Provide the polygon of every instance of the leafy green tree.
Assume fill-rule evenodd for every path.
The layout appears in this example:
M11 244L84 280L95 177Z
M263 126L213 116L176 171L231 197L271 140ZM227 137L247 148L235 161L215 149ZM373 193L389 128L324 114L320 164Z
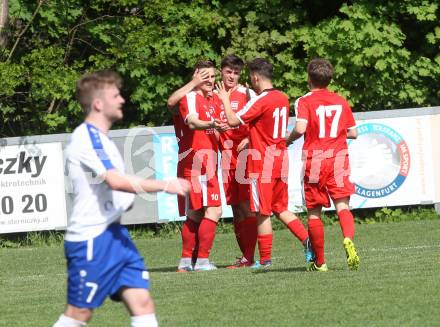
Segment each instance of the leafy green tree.
M0 49L0 137L63 132L69 131L81 121L82 113L74 98L75 80L85 72L105 68L115 69L122 74L125 82L123 92L128 101L125 107L125 120L120 126L148 125L153 126L170 124L170 117L165 105L167 96L190 78L193 66L199 59L210 59L218 63L226 53L235 53L248 61L258 56L270 59L274 64L276 72L275 84L293 99L307 92L306 63L315 56L327 57L335 65L335 77L331 87L348 97L355 111L440 105L440 63L439 49L440 41L439 9L436 0L402 0L398 6L392 1L363 0L355 1L316 0L312 1L286 0L223 1L135 0L9 0L9 18L7 27L1 30L6 40Z

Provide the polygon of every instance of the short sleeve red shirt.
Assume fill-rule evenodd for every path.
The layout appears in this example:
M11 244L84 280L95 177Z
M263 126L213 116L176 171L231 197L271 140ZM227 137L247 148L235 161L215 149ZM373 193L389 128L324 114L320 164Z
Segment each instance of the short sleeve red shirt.
M287 176L288 163L285 138L287 129L289 114L289 101L287 96L280 91L274 89L270 89L264 91L259 95L248 102L244 108L236 114L243 124L249 124L249 134L250 142L249 149L251 152L248 158L248 169L249 173L257 173L274 178L278 178L283 176Z
M228 169L235 169L237 165L237 160L238 154L237 147L243 139L249 136L249 127L245 124L230 129L220 134L219 141L219 146L223 156L229 154L231 158L222 158L222 162L228 162L229 165ZM230 99L231 109L235 112L237 112L245 106L248 101L248 97L252 98L256 96L254 91L249 90L249 96L245 87L239 87L230 94ZM221 121L225 122L227 121L223 105L216 95L220 108L219 117Z
M297 100L295 104L296 120L308 122L304 138L304 143L303 150L307 150L310 154L314 150L320 150L324 151L333 150L333 157L341 150L347 149L347 129L355 127L356 124L350 107L347 101L339 95L326 89L319 89L308 93Z
M212 100L212 98L206 98L194 91L189 93L181 99L179 109L181 121L177 126L176 132L180 131L180 136L176 134L179 139L179 154L188 153L185 157L181 159L179 163L183 166L183 175L188 176L194 175L192 168L195 154L199 151L207 151L211 150L217 153L218 149L217 137L216 137L214 128L203 130L191 130L186 123L189 116L196 115L201 121L210 121L217 117L219 110L217 102Z

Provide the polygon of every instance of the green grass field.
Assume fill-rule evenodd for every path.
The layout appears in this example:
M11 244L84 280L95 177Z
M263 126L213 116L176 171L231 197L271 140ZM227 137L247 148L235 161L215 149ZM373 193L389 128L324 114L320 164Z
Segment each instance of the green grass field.
M395 223L382 223L357 225L356 243L361 259L360 271L350 272L346 266L339 226L326 227L326 249L327 263L330 269L328 273L305 272L301 245L285 230L275 232L273 260L275 265L267 273L253 273L250 269L230 270L225 269L209 272L178 274L174 272L180 251L180 238L135 240L149 267L160 326L403 326L440 326L440 219ZM63 310L65 299L65 265L62 246L43 246L31 248L0 249L0 326L50 326ZM89 326L129 326L129 319L122 305L108 300L103 307L97 310ZM233 234L222 234L217 236L212 255L213 261L220 267L230 264L238 253Z

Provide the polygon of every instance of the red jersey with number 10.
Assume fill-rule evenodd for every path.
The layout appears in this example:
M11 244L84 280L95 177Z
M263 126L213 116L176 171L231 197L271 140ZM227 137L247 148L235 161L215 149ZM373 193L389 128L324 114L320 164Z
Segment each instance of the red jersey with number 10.
M332 156L335 156L341 150L347 149L347 130L356 126L356 124L350 107L347 101L339 95L326 89L319 89L308 93L297 100L295 104L296 120L307 122L307 128L305 133L303 150L308 150L311 156L310 151L317 150L325 151L330 150L334 151Z
M211 121L216 118L219 110L217 103L210 98L206 98L198 93L193 91L184 96L180 102L180 108L179 108L181 120L180 124L175 123L176 135L179 139L179 154L188 153L183 159L182 157L179 163L183 166L182 171L185 176L193 176L205 173L206 165L206 157L203 158L202 169L197 172L193 170L194 158L198 152L203 157L203 154L211 150L217 157L218 146L217 139L214 128L203 130L191 130L187 124L188 116L195 115L202 121Z
M250 153L248 159L248 169L249 173L258 173L265 177L279 178L288 174L288 159L285 140L289 115L289 101L287 96L280 91L274 89L264 90L260 95L259 95L248 102L244 108L237 113L237 117L240 119L241 123L249 125L249 136L250 142L249 147Z

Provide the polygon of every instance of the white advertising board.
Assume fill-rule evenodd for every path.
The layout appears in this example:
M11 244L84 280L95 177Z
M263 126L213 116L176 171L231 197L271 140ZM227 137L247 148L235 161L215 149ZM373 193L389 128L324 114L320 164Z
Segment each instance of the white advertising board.
M16 145L0 147L0 234L5 233L54 229L66 227L66 204L64 182L62 143L51 143Z
M433 203L438 201L434 176L434 166L431 121L434 116L428 116L400 117L357 121L358 139L348 141L351 170L351 180L355 184L356 192L351 199L350 204L351 208L361 208L391 206L396 206ZM302 140L292 146L289 152L290 157L289 192L289 209L296 211L301 210L303 205L301 189L301 175L302 163L300 158L301 154Z
M391 110L356 114L359 133L359 138L348 143L352 169L352 179L356 187L356 194L352 196L350 204L352 208L366 208L440 203L440 107ZM67 224L66 208L71 209L72 197L68 196L72 191L68 177L68 171L64 177L62 145L70 138L68 134L35 136L0 139L0 234L7 233L42 230L65 229ZM173 127L158 127L153 129L119 130L111 132L122 153L129 173L146 178L154 178L166 179L175 177L177 158L177 146ZM123 217L123 221L133 224L155 222L163 222L184 219L178 215L176 196L164 193L148 194L148 199L138 195L134 208ZM301 175L302 165L301 158L302 138L289 147L290 168L289 173L289 210L296 211L303 211ZM229 206L223 205L223 217L232 217L232 212ZM291 119L290 130L295 120ZM224 195L222 191L222 199L225 204Z

